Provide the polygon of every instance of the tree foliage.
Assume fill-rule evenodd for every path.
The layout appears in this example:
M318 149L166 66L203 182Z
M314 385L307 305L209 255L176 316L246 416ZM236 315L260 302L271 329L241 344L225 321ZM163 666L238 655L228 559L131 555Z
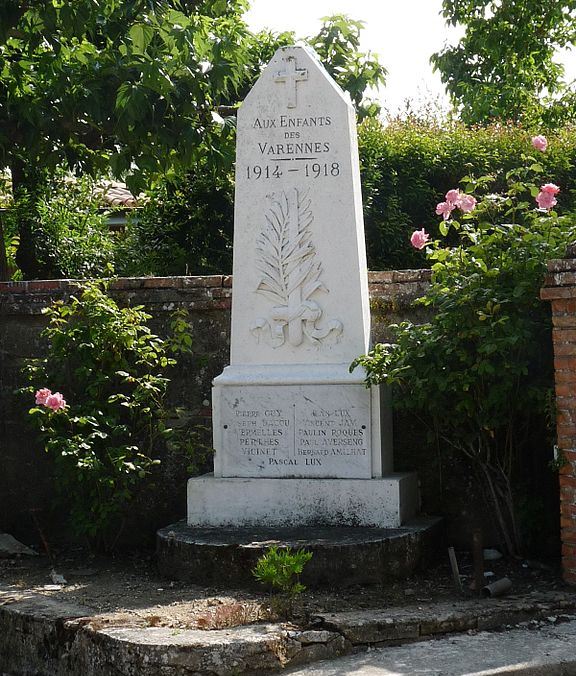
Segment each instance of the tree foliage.
M574 44L576 40L576 0L566 0L443 0L443 14L448 24L462 26L465 30L464 36L456 46L449 46L430 57L435 70L439 71L453 102L458 106L462 120L467 123L486 123L495 119L521 121L533 124L544 122L551 124L576 115L576 92L563 82L564 67L554 59L557 50Z
M11 1L0 6L0 165L11 169L15 198L27 194L34 202L37 186L45 179L43 173L62 165L84 172L111 167L115 175L125 175L132 188L144 187L146 179L157 174L169 175L203 157L216 164L224 150L232 148L225 141L230 127L212 114L215 108L229 97L244 78L248 33L241 16L246 7L244 1L206 0L197 3L190 0L77 0L73 3L56 0ZM34 218L21 225L20 265L28 276L36 273L36 257L32 248Z
M359 118L374 117L379 113L380 107L377 103L365 100L366 89L375 88L385 83L387 71L379 62L377 57L369 52L365 53L359 51L361 32L364 26L363 22L352 20L344 15L335 15L322 18L323 24L318 34L308 39L308 43L314 48L328 71L344 90L349 93L358 113Z
M11 170L15 199L34 207L50 175L60 166L79 172L111 171L115 176L125 178L132 190L141 190L157 177L174 178L192 167L229 169L233 161L234 139L232 118L222 118L214 112L224 106L233 106L242 99L278 47L295 41L294 34L265 32L251 35L241 17L247 6L246 0L77 0L73 3L56 0L6 0L0 4L0 166ZM383 81L385 71L374 57L358 52L361 24L339 15L326 20L320 34L310 39L341 85L350 90L354 102L361 108L365 88ZM17 260L26 277L44 275L35 247L41 220L32 207L19 222L20 245ZM374 113L376 109L368 104L363 114Z

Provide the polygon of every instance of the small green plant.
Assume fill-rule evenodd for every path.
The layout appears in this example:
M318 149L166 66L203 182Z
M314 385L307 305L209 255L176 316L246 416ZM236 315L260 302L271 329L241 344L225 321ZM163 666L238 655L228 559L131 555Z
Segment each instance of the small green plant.
M290 616L293 612L294 599L307 588L300 582L299 577L303 571L304 567L312 557L312 553L301 549L294 552L290 547L280 549L274 545L260 558L252 572L255 578L264 585L269 585L280 592L275 604L277 612Z
M35 393L36 404L29 412L43 439L46 451L54 457L57 487L66 504L70 507L71 524L78 535L85 536L98 548L112 549L120 532L126 508L135 497L143 482L159 463L158 452L173 433L167 424L171 412L166 408L167 370L177 363L169 354L167 342L152 333L146 324L150 317L139 307L120 308L98 283L88 283L67 302L58 301L45 311L51 321L41 336L47 341L46 358L28 361L25 370L30 386L23 390L30 395ZM178 340L183 348L188 347L181 334Z

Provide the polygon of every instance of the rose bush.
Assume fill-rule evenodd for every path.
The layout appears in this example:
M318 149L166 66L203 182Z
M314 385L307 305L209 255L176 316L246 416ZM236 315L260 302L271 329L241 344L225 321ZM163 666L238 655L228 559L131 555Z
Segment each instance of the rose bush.
M169 381L168 370L176 364L171 353L189 351L191 340L187 325L180 315L172 321L173 340L166 341L153 334L146 324L150 317L139 307L120 308L106 293L102 285L87 283L66 303L58 301L46 310L50 321L42 336L46 343L44 359L29 360L24 370L31 385L23 390L27 396L34 396L35 405L29 412L42 438L46 450L54 459L54 476L62 508L69 510L73 530L99 549L113 549L122 530L126 511L144 485L143 480L152 473L160 462L159 455L165 443L180 445L192 459L194 433L184 427L178 432L187 437L182 439L168 427L168 419L175 419L178 413L166 407L165 396ZM61 388L66 394L51 391L47 386Z
M521 464L530 464L526 457L526 439L544 426L553 377L551 356L541 349L550 331L548 308L538 299L548 259L561 256L576 234L576 215L554 212L559 186L542 181L543 168L533 157L524 156L525 165L507 173L507 189L497 194L491 192L493 177L463 178L464 193L451 189L436 210L443 218L439 230L455 244L428 241L425 251L432 268L432 286L418 302L432 310L431 321L419 325L404 323L394 327L395 344L377 344L371 352L357 359L351 367L364 366L369 384L385 382L393 385L397 406L409 411L444 446L462 454L478 472L509 552L518 552L523 548L517 518ZM542 138L537 142L541 152L547 146ZM452 217L460 203L459 221ZM421 239L411 242L418 249Z

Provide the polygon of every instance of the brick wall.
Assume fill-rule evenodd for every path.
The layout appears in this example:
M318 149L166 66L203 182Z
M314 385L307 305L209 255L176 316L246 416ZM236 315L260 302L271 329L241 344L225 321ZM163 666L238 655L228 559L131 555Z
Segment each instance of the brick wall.
M576 259L550 260L545 285L541 292L541 299L551 302L553 327L557 431L557 440L559 459L564 462L559 471L560 493L560 534L562 545L562 567L564 579L571 584L576 584Z

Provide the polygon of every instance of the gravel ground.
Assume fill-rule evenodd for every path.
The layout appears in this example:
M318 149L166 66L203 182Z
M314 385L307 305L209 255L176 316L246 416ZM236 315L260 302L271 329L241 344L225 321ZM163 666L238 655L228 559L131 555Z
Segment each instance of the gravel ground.
M94 556L80 550L61 552L52 559L44 556L0 559L0 584L13 586L92 608L95 623L131 626L156 626L180 629L215 629L277 619L271 607L271 595L255 587L249 590L234 590L212 587L202 587L160 577L155 567L153 554L143 553L107 558ZM465 592L461 593L455 588L447 561L417 576L383 586L359 587L336 590L306 590L295 605L294 620L301 623L317 613L395 607L407 605L425 608L441 601L460 600L474 595L469 589L472 578L472 567L468 553L458 553ZM492 572L491 581L506 576L513 581L512 593L516 596L534 592L566 588L559 578L556 567L533 561L502 560L486 562L486 570Z

